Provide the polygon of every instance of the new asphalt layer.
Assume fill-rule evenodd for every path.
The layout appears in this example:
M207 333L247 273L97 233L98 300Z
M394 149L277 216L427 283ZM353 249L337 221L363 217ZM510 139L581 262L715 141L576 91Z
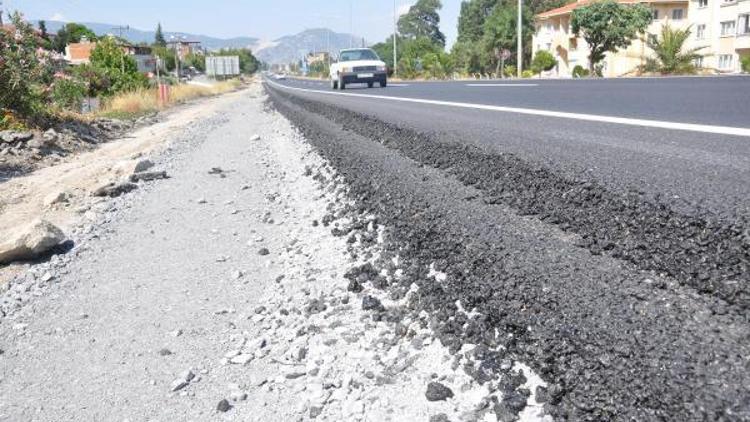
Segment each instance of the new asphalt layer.
M548 412L569 420L748 420L750 416L750 375L747 314L750 303L750 232L747 219L750 194L750 137L635 124L391 100L353 95L337 95L312 81L268 82L272 103L293 122L344 177L356 202L351 215L374 214L388 229L383 257L377 264L388 272L388 261L396 255L408 268L400 282L389 287L396 296L413 282L420 286L421 297L412 310L430 312L443 342L458 352L463 344L478 344L473 356L482 364L466 369L482 380L502 372L504 358L528 363L550 383ZM537 85L476 87L457 82L410 84L384 89L344 91L350 93L457 102L569 111L594 115L749 129L742 112L721 103L705 115L691 108L723 94L739 100L750 79L730 77L584 81L539 81ZM494 408L498 416L518 411L507 396ZM443 282L428 277L428 267L447 274ZM467 316L457 311L457 300L464 309L477 311ZM651 101L663 105L650 115ZM569 91L567 100L552 94Z

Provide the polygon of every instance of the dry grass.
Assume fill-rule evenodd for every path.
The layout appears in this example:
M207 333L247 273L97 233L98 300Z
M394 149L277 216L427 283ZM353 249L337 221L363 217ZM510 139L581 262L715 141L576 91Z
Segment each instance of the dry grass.
M231 80L209 85L184 84L170 87L169 101L165 104L159 104L157 89L145 89L118 94L105 103L98 114L106 117L123 118L132 118L153 113L166 108L194 99L224 94L238 89L242 83L238 80Z

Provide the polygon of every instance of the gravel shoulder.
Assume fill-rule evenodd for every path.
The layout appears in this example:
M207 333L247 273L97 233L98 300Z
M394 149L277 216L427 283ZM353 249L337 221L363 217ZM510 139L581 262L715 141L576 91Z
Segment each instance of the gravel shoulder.
M496 420L496 412L506 412L508 420L543 420L540 392L544 392L546 383L521 361L502 360L503 376L480 382L465 369L475 366L472 344L456 350L436 338L431 314L410 312L421 295L418 283L393 291L403 272L397 258L391 261L391 272L374 273L366 269L384 253L384 228L373 214L349 212L354 203L343 177L311 148L280 114L266 108L259 83L248 90L213 100L213 114L197 113L156 130L148 157L171 178L141 185L138 191L96 202L85 213L86 223L70 231L75 246L68 252L23 268L0 298L4 315L0 321L0 420L238 420L269 421L308 420L396 420L465 421ZM113 144L110 158L78 168L79 174L93 175L130 157L134 150ZM62 214L56 222L64 226L71 214ZM168 148L157 139L170 139Z

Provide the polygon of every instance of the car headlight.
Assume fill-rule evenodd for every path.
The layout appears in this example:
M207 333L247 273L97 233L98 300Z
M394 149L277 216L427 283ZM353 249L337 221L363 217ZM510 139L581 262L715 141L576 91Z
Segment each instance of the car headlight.
M378 71L386 71L386 66L377 66L376 69Z

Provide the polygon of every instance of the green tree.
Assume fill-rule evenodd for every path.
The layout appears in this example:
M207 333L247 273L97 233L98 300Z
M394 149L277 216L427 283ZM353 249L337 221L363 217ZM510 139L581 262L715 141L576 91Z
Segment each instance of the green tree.
M167 43L165 38L163 34L161 23L158 23L157 28L155 34L155 40L154 45L160 47L166 47Z
M439 30L440 18L439 11L442 7L441 0L419 0L412 6L411 6L408 13L400 17L398 21L398 30L401 35L408 38L413 39L425 37L429 39L434 43L444 48L446 40L444 34Z
M60 29L54 39L52 47L56 51L63 53L65 52L65 48L68 44L80 42L84 37L90 41L96 41L97 39L96 34L86 26L75 23L69 23Z
M695 62L700 56L697 52L704 47L691 48L684 51L685 43L690 39L691 31L689 27L684 29L672 28L667 23L661 27L661 36L656 39L648 39L647 44L654 52L656 56L647 58L644 68L645 71L658 72L665 74L692 74L696 72Z
M394 69L393 58L393 35L389 36L385 42L377 43L371 47L378 55L382 61L386 63L386 65L390 70ZM401 37L397 37L397 41L398 45L402 44L403 40ZM400 47L396 47L400 49Z
M741 57L741 65L743 72L748 73L750 73L750 55L746 55L746 56Z
M498 0L470 0L461 2L461 8L458 23L458 33L457 42L476 42L482 39L484 32L484 25L487 18L492 14L494 10L501 2Z
M161 60L165 69L170 72L175 70L176 66L176 58L175 51L166 47L155 46L152 51L153 54Z
M125 53L121 45L112 37L105 37L99 41L91 54L90 61L92 66L100 71L109 79L110 83L109 89L103 93L109 95L119 92L133 90L148 86L148 81L146 77L138 72L137 65L134 59Z
M38 23L38 27L40 32L40 36L44 39L48 39L49 35L47 31L47 29L46 22L43 20L39 20Z
M451 55L453 57L455 69L463 73L468 74L481 73L483 70L483 59L484 53L480 43L468 41L458 41L452 46Z
M484 69L490 69L497 66L498 59L495 54L495 49L507 49L513 51L517 49L517 7L497 7L490 16L486 19L483 30L484 34L481 43L483 49L481 57ZM522 29L523 45L525 46L524 55L527 61L530 55L531 39L534 30L533 23L533 17L529 9L524 8L522 15ZM517 56L515 53L507 62L510 64L516 64Z
M402 41L399 58L398 68L400 76L407 78L413 78L421 75L424 70L424 60L427 55L443 52L443 48L433 43L429 37L421 37L414 39L406 39Z
M584 38L589 46L589 72L594 75L598 63L603 60L607 52L614 52L621 48L626 48L639 34L643 34L653 18L651 12L647 6L640 4L629 5L617 3L613 0L604 0L574 10L572 14L571 25L573 33Z

